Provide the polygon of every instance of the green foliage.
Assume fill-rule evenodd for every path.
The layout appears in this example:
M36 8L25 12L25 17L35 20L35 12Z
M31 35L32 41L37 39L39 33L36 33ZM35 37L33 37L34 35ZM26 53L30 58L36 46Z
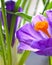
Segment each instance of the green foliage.
M50 0L46 0L44 7L42 14L44 14L44 12L46 9L48 5Z
M52 9L52 2L50 2L48 6L47 5L46 10L51 9Z
M47 6L45 10L47 10L52 9L52 2L50 2ZM43 15L46 16L46 15L45 11Z
M46 0L42 0L43 2L43 4L45 4Z
M30 16L22 12L15 12L15 13L7 11L9 13L14 15L15 16L20 16L26 20L27 21L31 22L32 16Z
M24 52L18 64L19 65L23 65L27 59L31 52L29 51L24 51ZM22 61L22 59L23 59L23 60Z

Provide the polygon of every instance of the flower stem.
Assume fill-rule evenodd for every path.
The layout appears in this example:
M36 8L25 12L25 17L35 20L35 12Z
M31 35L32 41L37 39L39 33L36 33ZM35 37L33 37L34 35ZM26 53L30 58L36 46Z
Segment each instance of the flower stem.
M43 14L46 9L47 6L50 0L46 0L46 1L42 14Z
M14 27L16 19L17 16L14 16L13 14L11 22L10 34L10 38L9 36L10 40L9 43L11 44L12 43L12 39L13 35ZM15 5L14 12L17 12L20 4L21 2L21 0L17 0L16 4ZM11 63L11 65L12 65L12 64Z
M49 56L49 65L52 65L52 56Z
M1 0L2 12L4 23L4 27L6 34L6 38L7 48L8 60L8 65L12 65L12 59L11 56L12 58L11 53L11 44L9 42L9 36L7 23L6 14L5 9L5 5L4 0Z
M24 9L27 2L27 0L22 0L22 2L21 6L23 10L24 13ZM19 29L21 26L22 20L22 18L18 27Z
M0 41L2 49L2 53L4 62L4 65L8 65L6 63L6 58L5 49L3 36L2 31L2 25L0 20Z
M25 51L22 56L18 64L19 65L23 65L26 60L30 54L30 51Z
M11 23L10 34L10 43L12 43L12 39L13 35L14 27L16 19L17 16L13 15L12 18ZM17 12L20 4L21 2L21 0L18 0L15 5L14 12Z
M27 21L31 22L32 17L27 15L27 14L16 12L16 15L20 16L27 20Z
M27 15L31 2L31 0L28 0L28 2L25 12ZM23 22L23 26L26 22L26 21L24 18Z
M27 0L23 0L22 6L23 10L26 4Z

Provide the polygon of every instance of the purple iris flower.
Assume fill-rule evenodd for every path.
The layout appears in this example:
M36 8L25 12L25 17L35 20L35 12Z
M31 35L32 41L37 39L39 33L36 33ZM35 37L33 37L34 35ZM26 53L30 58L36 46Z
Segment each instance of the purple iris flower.
M51 56L52 56L52 10L47 10L46 13L47 17L45 17L42 15L40 15L40 14L32 17L32 22L30 23L25 24L24 26L19 29L16 33L16 37L18 38L20 44L19 45L19 49L32 51L40 55Z
M14 12L15 2L13 1L8 1L4 4L6 4L6 10L12 12ZM14 29L12 42L12 47L14 45L15 39L15 34L17 25L20 23L21 18L18 16L16 18ZM7 19L7 22L9 33L10 31L11 22L12 18L12 14L7 13L6 15ZM0 17L3 23L2 11L0 11ZM18 10L16 11L21 12L23 11L21 7L20 6ZM4 23L3 24L4 26Z

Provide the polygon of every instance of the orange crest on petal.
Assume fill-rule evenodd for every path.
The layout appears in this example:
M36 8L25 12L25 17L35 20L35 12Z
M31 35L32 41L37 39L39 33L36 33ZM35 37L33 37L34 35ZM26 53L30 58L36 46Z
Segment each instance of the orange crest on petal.
M40 30L44 31L42 30L47 30L48 26L48 22L46 21L39 21L41 22L37 22L34 27L34 28L36 31Z
M47 30L48 28L48 22L44 20L45 21L39 21L35 24L34 29L37 31L41 30L43 32L48 35L49 38L50 36Z

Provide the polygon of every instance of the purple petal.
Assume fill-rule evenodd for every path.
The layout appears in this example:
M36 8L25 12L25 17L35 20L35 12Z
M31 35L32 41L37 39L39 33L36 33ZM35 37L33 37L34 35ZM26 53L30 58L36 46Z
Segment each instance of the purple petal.
M35 49L31 47L31 46L24 43L20 43L19 48L19 49L24 50L25 50L36 52L40 50L38 49L36 49L35 47Z
M46 20L47 21L46 17L43 17L45 16L38 14L40 15L33 16L32 19L32 24L34 25L38 22Z
M52 26L52 10L47 10L49 11L46 11L47 16L51 26Z
M52 48L52 38L48 38L41 35L40 32L35 31L33 27L34 25L34 21L36 24L36 18L38 22L39 21L42 21L47 20L44 16L44 19L43 16L39 16L41 17L37 16L37 19L36 17L32 19L33 26L31 23L27 24L26 24L16 32L16 35L20 43L19 47L20 49L33 51L36 49L38 49L37 53L36 51L37 54L49 56L52 55L52 50L51 52ZM50 21L48 21L48 22L49 22ZM33 49L34 50L32 50L32 49Z
M6 4L6 10L9 11L13 12L14 10L15 2L13 1L7 1ZM7 18L8 28L10 32L11 21L12 17L12 14L7 13Z
M50 56L52 56L52 47L48 48L44 50L42 50L35 52L39 55Z
M52 38L47 39L43 40L42 40L38 42L35 44L33 42L32 47L34 48L38 47L36 48L40 50L39 51L35 53L38 53L36 54L42 55L51 56L52 54Z
M2 17L2 12L0 10L0 21Z
M51 32L50 27L50 25L48 19L42 15L39 15L32 17L32 25L35 26L37 22L44 21L44 20L48 22L48 29L47 29L50 35L51 35L52 30ZM39 31L43 37L47 37L48 36L41 31Z
M23 51L23 49L20 49L18 46L17 49L17 53L22 53Z
M31 45L33 41L39 41L45 39L40 33L34 30L32 25L30 23L25 25L16 32L16 35L19 41L27 44L27 45Z
M6 10L9 11L13 12L14 11L15 3L14 1L7 1L6 4ZM12 20L12 14L7 13L7 19L8 29L10 33L11 20ZM14 30L12 42L12 46L13 46L15 39L15 32Z
M7 1L6 4L6 9L9 11L14 12L15 2L13 1ZM15 33L17 26L19 23L21 19L21 17L17 16L15 23L14 29L12 42L12 47L14 45L15 39ZM10 32L11 21L12 19L12 14L7 13L7 20L9 32ZM16 11L21 12L23 11L21 7L20 6L18 10Z
M52 10L47 10L46 12L48 23L49 21L49 27L50 33L52 36Z
M23 50L27 50L35 52L36 54L48 56L52 56L52 38L47 39L41 40L38 42L32 42L32 45L28 45L25 43L20 43L19 48Z

